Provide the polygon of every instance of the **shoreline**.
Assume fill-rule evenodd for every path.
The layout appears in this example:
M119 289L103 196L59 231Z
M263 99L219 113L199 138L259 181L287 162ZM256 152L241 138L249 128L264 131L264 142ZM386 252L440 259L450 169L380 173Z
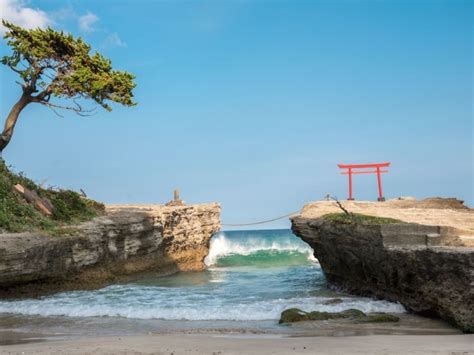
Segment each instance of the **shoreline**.
M49 341L40 343L31 343L16 345L0 346L0 353L17 354L82 354L87 353L102 354L123 353L146 354L154 353L165 354L275 354L380 354L451 354L456 353L473 354L474 337L470 335L383 335L336 337L288 337L253 335L205 335L201 334L173 335L163 335L149 334L132 336L117 336L77 339Z
M145 319L139 319L115 317L67 317L61 316L51 317L3 315L0 319L0 351L2 346L15 345L26 345L32 343L47 343L59 341L73 341L93 338L132 337L148 335L161 336L182 336L235 337L274 337L281 338L326 337L380 336L403 335L432 336L462 335L461 331L440 320L427 318L407 313L392 313L400 318L399 322L377 323L369 323L346 319L335 319L323 321L304 321L295 323L280 325L277 320L255 321L198 321Z

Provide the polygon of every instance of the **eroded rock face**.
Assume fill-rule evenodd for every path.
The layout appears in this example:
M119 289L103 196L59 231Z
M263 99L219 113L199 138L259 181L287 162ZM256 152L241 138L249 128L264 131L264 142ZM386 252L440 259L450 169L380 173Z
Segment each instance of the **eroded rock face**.
M292 218L292 230L313 248L315 256L319 261L329 283L356 294L376 297L399 302L412 311L423 315L439 317L455 325L466 332L474 332L474 248L458 245L459 241L451 228L413 224L364 225L350 224L343 224L327 221L322 218L306 218L299 216Z
M172 272L179 270L202 270L205 266L203 260L207 254L211 237L220 229L220 206L216 204L207 204L174 207L160 206L145 209L124 207L111 209L106 215L80 225L69 231L70 235L50 236L30 233L0 234L0 296L12 296L23 293L30 295L46 293L57 290L83 288L93 288L141 271Z

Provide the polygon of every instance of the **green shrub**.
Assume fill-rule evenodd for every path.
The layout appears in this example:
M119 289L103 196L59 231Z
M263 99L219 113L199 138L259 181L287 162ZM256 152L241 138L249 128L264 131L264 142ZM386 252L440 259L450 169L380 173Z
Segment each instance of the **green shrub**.
M50 232L65 225L85 221L91 219L104 211L104 205L95 201L82 197L79 193L68 190L63 190L43 189L21 173L15 174L5 165L4 161L0 159L0 232L16 232L42 230ZM24 200L25 199L13 190L13 185L20 184L25 187L36 192L40 197L49 199L54 207L53 214L51 218L44 216L31 205Z
M338 223L347 224L353 224L374 225L378 225L396 223L403 223L402 221L395 219L383 217L378 217L355 213L352 213L349 215L345 213L330 213L332 214L327 214L323 216L324 220Z
M50 200L54 207L53 218L58 221L68 222L86 220L95 217L98 209L103 210L104 206L93 201L94 203L88 202L92 200L86 199L76 192L69 190L61 190L59 191L48 191L46 195Z

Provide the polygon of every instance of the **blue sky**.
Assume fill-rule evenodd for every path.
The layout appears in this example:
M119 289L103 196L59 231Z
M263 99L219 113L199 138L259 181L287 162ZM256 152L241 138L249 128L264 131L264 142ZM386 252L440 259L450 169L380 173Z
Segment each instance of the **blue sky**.
M179 187L187 203L218 201L222 204L223 223L240 223L275 217L301 208L306 202L322 198L327 192L344 199L347 194L347 178L338 172L337 163L392 162L390 172L383 177L386 198L411 195L420 198L435 196L458 197L473 206L473 6L471 1L180 1L32 1L20 3L12 0L1 0L9 16L24 24L49 25L80 35L96 49L112 59L114 66L136 74L136 108L115 107L113 112L100 111L96 116L84 118L67 112L61 119L45 107L30 105L22 113L11 144L3 154L7 162L36 180L51 185L84 190L92 197L110 203L163 203L169 200L175 187ZM1 68L1 116L5 117L20 94L15 75L6 68ZM356 176L354 189L356 199L374 200L377 196L375 175ZM21 9L27 7L36 12L34 20L21 18ZM290 224L284 219L267 227L285 227ZM3 41L0 48L2 54L9 52Z

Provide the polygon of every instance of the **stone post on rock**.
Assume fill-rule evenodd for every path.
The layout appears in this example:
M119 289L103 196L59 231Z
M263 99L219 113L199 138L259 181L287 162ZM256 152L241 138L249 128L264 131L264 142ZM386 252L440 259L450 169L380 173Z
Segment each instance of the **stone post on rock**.
M185 202L184 201L180 199L180 194L179 189L175 189L174 192L174 196L173 200L172 200L167 203L166 202L166 206L184 206L185 204Z

